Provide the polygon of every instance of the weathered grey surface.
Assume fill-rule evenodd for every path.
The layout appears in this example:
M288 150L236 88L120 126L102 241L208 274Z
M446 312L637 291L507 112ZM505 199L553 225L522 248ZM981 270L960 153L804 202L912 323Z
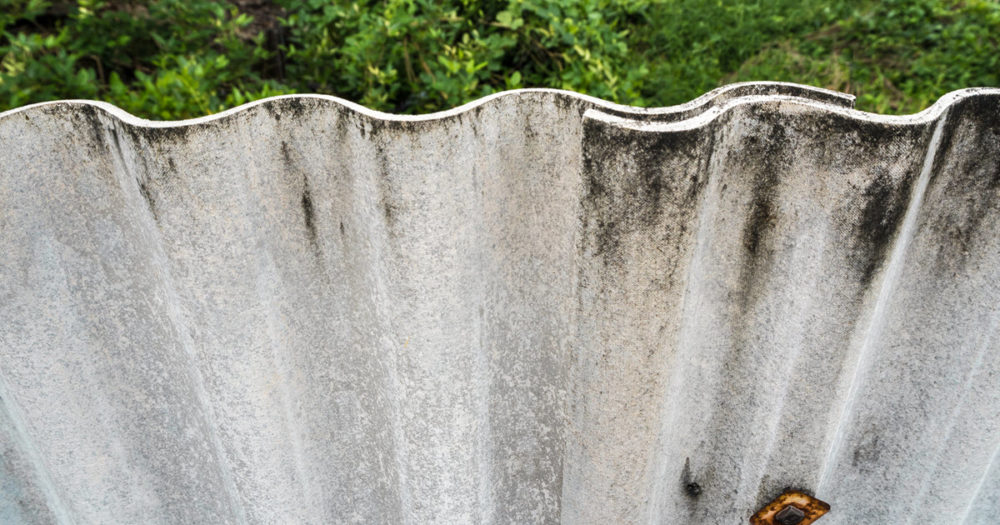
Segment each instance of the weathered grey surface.
M805 490L833 505L820 523L997 523L1000 508L1000 90L968 90L951 94L922 114L893 118L853 111L850 96L771 82L726 87L682 106L644 111L564 92L530 89L494 96L446 113L414 118L383 115L327 96L278 97L197 121L153 124L101 103L76 101L42 104L0 115L0 523L740 523L788 486Z

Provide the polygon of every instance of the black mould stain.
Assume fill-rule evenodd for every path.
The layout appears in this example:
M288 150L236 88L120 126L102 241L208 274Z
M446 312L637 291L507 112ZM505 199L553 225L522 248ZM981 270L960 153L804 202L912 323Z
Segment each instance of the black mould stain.
M395 224L396 208L392 202L390 197L383 193L381 200L381 204L384 218L387 224L391 225Z
M314 244L317 237L315 222L314 208L312 200L310 187L307 178L303 177L303 187L301 201L301 205L303 212L305 225L310 239Z
M776 209L773 200L777 177L772 172L759 179L761 183L755 193L751 204L750 210L743 234L743 245L747 252L751 261L751 266L755 266L761 258L762 247L777 221Z
M403 134L418 131L422 131L428 127L442 125L443 121L438 120L422 121L387 120L383 119L371 118L361 115L358 116L366 119L371 139L393 140Z
M316 244L317 235L315 211L308 177L303 172L302 179L302 190L300 204L303 214L304 222L309 240L312 244ZM281 141L280 150L285 164L291 169L294 163L292 157L290 149L286 141Z
M986 255L977 241L984 222L996 216L1000 193L1000 97L982 96L964 100L951 109L942 133L941 141L935 160L928 195L937 195L950 205L927 219L941 241L935 263L943 277L950 278L971 259ZM961 148L962 153L954 154L955 148Z
M604 255L606 260L609 254L616 253L618 246L618 234L616 224L612 217L605 210L611 197L607 188L602 179L602 171L605 159L602 153L599 153L596 148L584 148L583 167L585 189L584 200L584 212L591 217L594 223L587 227L593 227L595 240L594 252L598 255Z
M471 122L473 130L474 136L481 139L481 134L480 127L483 121L482 113L485 106L483 105L478 105L473 108L469 111L471 118Z
M301 97L291 97L278 100L270 109L273 117L280 121L280 114L289 114L293 119L297 119L310 109L310 103Z
M862 436L860 443L853 449L852 458L852 466L863 472L875 471L878 461L881 455L880 438L874 431L870 430Z
M397 205L394 201L392 195L392 186L389 180L390 176L387 156L382 143L376 142L376 152L377 162L379 166L378 184L379 190L379 203L386 223L391 233L395 224L397 212Z
M759 163L759 168L753 175L752 200L750 204L748 217L743 230L743 245L749 257L751 267L759 266L765 246L777 221L777 205L775 201L780 174L788 165L785 127L775 122L767 132L748 137L746 146L742 154Z
M75 112L70 114L80 121L80 127L85 127L90 131L92 144L95 150L103 150L106 148L105 141L105 130L100 117L99 111L96 107L89 105L83 105L81 106L70 106L70 110Z
M148 127L127 125L123 127L124 131L128 134L133 144L145 144L150 147L163 146L168 146L173 144L186 142L191 134L194 128L200 125L178 125L162 127Z
M36 110L43 114L50 115L73 122L80 133L86 133L85 137L89 138L89 145L94 152L105 153L110 145L106 140L109 135L118 140L127 139L133 143L153 147L170 143L183 142L197 125L174 125L159 127L135 126L118 121L117 117L107 115L102 109L86 104L67 103L43 106ZM104 122L115 122L107 127ZM123 137L115 136L118 131ZM111 125L115 129L108 129Z
M860 194L857 214L851 239L852 259L855 269L860 275L860 282L865 289L870 285L890 255L893 243L900 229L925 157L917 152L926 151L915 147L907 173L893 177L883 165L870 168L870 181ZM920 127L891 126L874 123L844 119L833 121L832 126L841 129L841 134L850 132L859 139L857 158L872 159L882 159L885 151L894 150L893 145L907 145L921 140L929 141L935 123Z
M309 179L305 173L302 173L302 186L301 197L299 202L302 210L304 224L310 244L318 248L317 239L318 235L317 230L315 209ZM297 171L291 149L286 141L281 141L280 148L280 152L284 163L288 172L291 173Z
M779 113L761 108L756 115L766 124L745 139L737 154L748 160L750 168L739 176L749 178L751 199L741 235L745 256L740 282L739 305L745 313L764 290L773 254L773 234L779 220L779 210L777 200L781 178L788 170L791 162L786 127L778 121L784 117Z
M123 151L120 143L119 136L117 129L112 129L110 133L114 143L115 148L120 158L123 158Z
M696 212L697 198L708 179L703 176L713 148L703 140L705 135L697 131L662 133L648 133L623 129L598 121L586 120L584 126L583 171L584 193L583 197L584 221L593 241L593 253L602 257L606 264L620 259L620 243L623 236L634 231L659 231L659 236L686 232L683 219L669 221L668 232L663 230L665 209L674 209L689 215ZM707 164L667 170L666 165L675 161ZM625 165L628 169L619 180L614 177ZM679 175L683 171L694 172L691 180Z
M146 202L153 217L154 221L159 221L159 219L155 201L146 183L144 182L138 182L140 192Z
M686 458L682 472L680 482L683 493L690 499L697 499L702 494L703 490L699 483L695 481L691 472L690 463L689 458Z
M898 145L906 146L916 141L929 139L929 129L925 126L891 125L861 120L850 117L823 113L804 117L809 120L798 129L807 131L812 136L815 147L812 153L818 164L854 170L864 170L870 173L870 183L862 189L848 221L852 234L847 240L852 252L851 261L860 276L860 282L867 288L887 256L909 202L911 190L923 159L915 157L909 172L895 177L888 172L886 156L899 154ZM845 154L849 155L848 159L858 159L866 164L855 163L851 160L845 160Z
M865 189L862 195L863 202L855 235L857 256L856 260L861 276L861 282L866 286L870 284L875 274L888 257L893 240L903 220L910 199L913 183L918 174L914 172L908 173L900 183L896 185L888 174L883 172L877 174Z

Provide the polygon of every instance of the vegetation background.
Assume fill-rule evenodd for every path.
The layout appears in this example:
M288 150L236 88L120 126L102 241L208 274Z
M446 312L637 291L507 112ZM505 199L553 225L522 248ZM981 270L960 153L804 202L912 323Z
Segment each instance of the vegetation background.
M34 102L67 98L101 99L149 119L177 119L204 115L270 95L312 92L336 95L376 109L401 113L422 113L449 108L496 91L525 87L564 88L631 105L658 106L683 103L721 84L750 80L782 80L821 86L858 95L858 108L888 114L920 111L947 91L966 87L1000 85L1000 4L995 0L894 0L872 1L818 0L387 0L371 1L321 0L0 0L0 111Z

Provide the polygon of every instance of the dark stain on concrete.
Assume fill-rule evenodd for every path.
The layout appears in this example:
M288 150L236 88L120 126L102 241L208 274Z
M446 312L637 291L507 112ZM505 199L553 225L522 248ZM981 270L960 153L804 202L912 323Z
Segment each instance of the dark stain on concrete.
M1000 214L1000 96L981 96L960 101L949 112L934 165L932 177L926 195L933 200L928 203L927 225L932 229L937 240L935 264L942 278L951 278L955 272L963 271L970 261L991 257L983 243L988 242L992 235L983 231L985 222L997 221ZM947 202L946 207L937 202Z
M91 144L96 152L102 152L106 151L107 145L105 141L105 129L100 114L101 110L91 105L78 105L74 104L67 107L71 118L77 121L79 127L84 127L90 132Z
M803 130L810 134L812 143L816 145L816 164L831 168L837 173L862 173L865 181L846 208L839 211L838 220L845 235L841 240L849 249L848 258L858 276L859 294L868 288L887 261L903 221L923 160L922 150L912 146L929 140L932 126L920 125L891 125L861 120L841 115L819 113L804 121ZM905 165L905 173L889 172Z
M852 466L856 468L863 473L875 473L879 471L878 461L882 453L882 448L880 445L880 437L875 429L868 429L859 439L852 453L851 462Z
M316 245L317 238L316 215L308 176L302 172L302 187L300 205L303 214L303 218L310 244ZM281 141L280 149L283 160L290 171L299 171L294 168L295 163L289 146L286 141Z
M683 492L688 498L697 499L702 494L703 490L700 484L694 479L690 466L690 458L686 458L682 472L680 481Z
M378 178L379 196L379 204L384 220L391 235L396 224L398 206L394 200L394 190L390 178L391 176L388 165L388 161L384 147L381 143L376 142L376 157L379 168Z
M654 133L624 129L599 121L588 119L584 121L582 161L584 194L583 198L584 227L590 244L589 251L603 259L606 265L617 265L622 262L621 243L623 238L636 231L651 231L657 243L678 243L688 231L686 225L697 210L698 197L706 184L705 170L711 151L710 135L699 130L664 133ZM664 217L665 213L671 214L670 220Z
M114 146L119 157L123 162L124 167L124 156L119 137L118 127L117 125L110 130L110 134L113 140Z
M315 109L314 102L315 99L299 97L288 97L269 102L267 106L271 114L276 120L280 120L282 115L287 115L293 120L297 120L303 116L308 111Z
M760 124L738 147L730 149L729 155L738 155L741 159L733 159L732 164L743 164L746 168L736 175L741 178L748 179L748 182L732 181L750 185L750 200L746 217L742 227L741 240L745 255L744 262L741 268L740 287L736 292L741 311L745 314L766 292L766 283L773 261L775 248L773 236L781 217L778 200L781 179L786 176L791 166L793 153L784 122L787 118L781 112L770 107L746 108Z
M400 204L396 199L397 190L393 178L388 157L391 144L419 131L412 126L413 122L368 119L369 135L369 141L374 145L375 159L378 169L376 182L378 187L378 203L388 231L389 235L393 236L397 227L401 208ZM420 154L418 151L410 154Z
M369 130L367 120L369 119L356 118L352 118L353 121L362 139L367 139L369 134ZM345 117L341 117L341 121L343 121Z
M120 136L122 131L129 132L132 127L115 120L110 129L103 126L99 113L99 109L89 105L81 106L81 111L90 126L90 131L95 142L103 152L107 152L106 136L110 136L114 154L120 162L123 170L127 170L128 166L125 160L125 155ZM145 157L140 157L145 173L134 175L141 195L146 203L155 222L159 222L159 217L156 201L148 185L147 179L151 174Z
M315 244L317 239L317 233L315 221L315 213L308 178L303 176L303 187L301 201L301 206L303 211L304 221L310 242Z
M159 218L155 200L150 191L146 182L139 181L138 183L141 194L146 202L153 217L154 221L159 222Z
M887 262L894 241L901 227L910 201L913 197L912 192L916 180L919 176L919 162L914 170L906 174L900 182L895 183L890 175L884 172L876 173L861 195L861 208L855 232L855 250L858 254L855 260L861 275L861 283L867 287L871 282L875 273Z
M147 178L152 175L145 160L144 156L141 160L146 173L138 176L136 181L139 187L140 193L146 202L155 223L160 221L155 200L148 186ZM116 126L110 132L116 153L121 161L123 168L126 166L124 152L119 137L119 132L120 126Z
M286 165L290 165L293 161L289 147L286 141L281 141L280 150L284 161Z

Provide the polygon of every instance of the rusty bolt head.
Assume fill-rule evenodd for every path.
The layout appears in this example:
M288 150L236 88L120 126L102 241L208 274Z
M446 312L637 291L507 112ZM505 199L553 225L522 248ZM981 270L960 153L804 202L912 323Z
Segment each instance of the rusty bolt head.
M805 518L805 513L800 509L792 505L789 505L774 515L773 521L778 525L799 525Z
M787 491L749 518L752 525L810 525L831 509L828 504L799 491Z

